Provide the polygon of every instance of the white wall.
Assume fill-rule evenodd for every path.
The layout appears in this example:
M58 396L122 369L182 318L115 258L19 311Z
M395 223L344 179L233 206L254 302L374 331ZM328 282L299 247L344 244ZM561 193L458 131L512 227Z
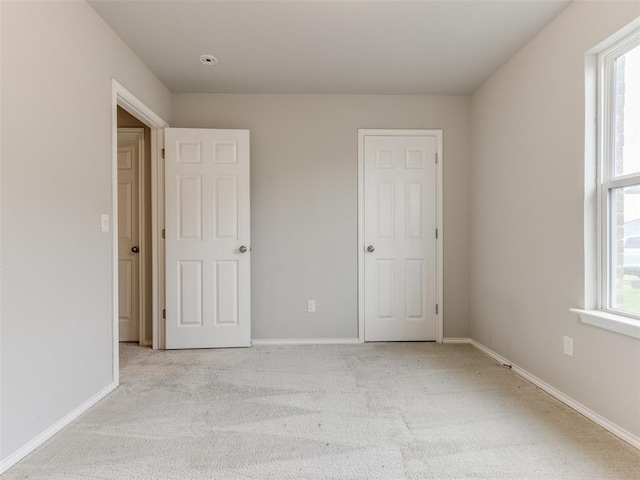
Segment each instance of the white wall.
M585 287L584 236L585 140L585 53L640 15L640 2L575 2L477 91L472 98L471 223L471 291L470 304L472 337L636 436L640 436L640 341L580 323L568 308L584 306ZM563 335L574 337L574 358L563 355Z
M2 220L2 300L1 377L2 381L1 418L2 460L7 457L112 382L112 308L111 233L100 233L100 213L111 213L111 82L113 77L168 121L172 96L85 2L66 2L2 2L2 149L1 210Z
M174 95L173 127L190 127L250 129L251 133L252 257L252 338L264 339L357 338L357 128L431 128L444 130L444 226L445 230L444 269L445 336L468 336L468 219L469 96L463 96L252 95ZM306 314L306 299L316 299L318 313Z

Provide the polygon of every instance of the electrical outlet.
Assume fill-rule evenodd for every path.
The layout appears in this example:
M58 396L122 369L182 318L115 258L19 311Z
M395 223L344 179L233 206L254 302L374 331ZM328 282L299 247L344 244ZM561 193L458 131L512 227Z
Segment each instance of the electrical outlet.
M564 354L573 357L573 339L572 337L564 336Z
M316 307L315 300L308 300L307 305L307 309L308 313L315 313L316 311Z

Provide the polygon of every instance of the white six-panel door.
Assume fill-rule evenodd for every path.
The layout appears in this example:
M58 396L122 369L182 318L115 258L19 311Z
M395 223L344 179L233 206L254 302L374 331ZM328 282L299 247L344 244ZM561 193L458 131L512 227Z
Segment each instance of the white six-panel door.
M362 246L364 262L364 341L417 341L438 340L438 286L436 229L437 225L437 157L440 140L438 134L419 135L363 135L364 163L364 241Z
M139 181L141 161L143 154L144 128L118 128L118 238L118 271L119 341L140 341L140 260L139 245L140 233L139 206L140 202L139 193Z
M166 349L250 346L251 341L250 318L250 256L249 131L239 130L169 129L165 131L166 264Z

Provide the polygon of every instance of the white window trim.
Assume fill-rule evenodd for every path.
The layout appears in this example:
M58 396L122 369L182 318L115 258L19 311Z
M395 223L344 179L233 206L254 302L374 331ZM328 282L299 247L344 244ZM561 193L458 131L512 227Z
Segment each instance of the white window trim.
M587 324L618 333L640 339L640 322L623 315L611 313L607 311L599 310L569 309L572 312L578 314L581 322Z
M611 156L614 151L614 134L613 127L615 119L611 105L614 98L613 68L615 59L621 55L640 45L640 29L636 29L621 39L618 35L613 44L609 43L607 48L599 50L597 57L597 87L593 91L596 95L597 126L596 130L597 140L597 163L596 174L597 178L596 247L597 298L595 303L596 309L569 309L580 316L580 322L636 338L640 338L640 315L609 308L610 283L609 266L610 239L609 228L610 203L608 198L610 189L640 183L640 173L612 178Z

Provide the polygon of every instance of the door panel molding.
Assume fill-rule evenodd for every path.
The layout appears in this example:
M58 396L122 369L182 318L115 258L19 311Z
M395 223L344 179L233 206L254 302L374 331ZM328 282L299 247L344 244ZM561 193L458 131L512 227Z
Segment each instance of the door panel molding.
M413 129L409 130L395 129L358 129L358 241L357 245L358 253L358 341L362 344L365 340L365 257L366 253L365 234L365 138L369 136L422 136L435 137L437 159L435 175L436 179L436 226L438 233L436 244L436 295L438 308L437 317L437 342L442 343L443 339L443 321L444 317L443 292L443 240L445 236L443 225L443 131L439 129ZM405 160L407 168L417 168L425 161L424 152L420 150L411 150L407 155ZM391 168L391 160L389 155L382 155L380 151L375 161L379 168ZM410 232L412 236L417 234L418 226L414 224ZM425 235L431 232L420 232ZM429 308L425 305L420 306L424 308ZM425 193L420 191L421 196Z

